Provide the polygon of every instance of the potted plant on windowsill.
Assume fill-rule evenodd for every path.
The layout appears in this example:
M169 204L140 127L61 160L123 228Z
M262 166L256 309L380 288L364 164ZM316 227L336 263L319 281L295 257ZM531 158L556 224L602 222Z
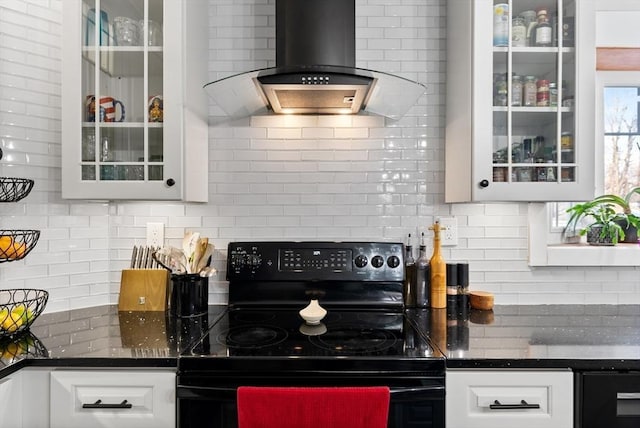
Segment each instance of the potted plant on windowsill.
M589 201L570 207L567 211L571 215L563 231L563 235L568 242L587 233L585 229L590 228L597 223L597 221L579 231L576 231L578 225L583 218L590 217L594 219L607 213L606 221L611 220L619 226L622 230L623 234L619 236L619 242L632 243L638 243L638 229L640 226L640 215L633 213L631 209L631 200L634 195L640 195L640 187L635 187L623 197L615 194L607 194L599 196ZM602 206L607 209L599 210ZM603 222L606 217L602 217Z
M625 239L625 233L623 228L618 222L620 216L614 208L613 204L606 203L598 205L588 209L585 213L585 216L592 219L592 222L580 230L580 235L587 235L587 242L591 245L612 246Z

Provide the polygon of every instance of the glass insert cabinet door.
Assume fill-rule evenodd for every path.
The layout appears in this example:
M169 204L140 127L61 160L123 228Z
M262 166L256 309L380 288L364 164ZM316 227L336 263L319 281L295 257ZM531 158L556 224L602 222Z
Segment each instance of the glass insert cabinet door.
M492 124L493 128L491 181L496 182L575 182L577 175L576 151L580 150L580 141L576 139L575 97L576 87L575 34L576 2L572 0L514 0L507 2L494 1L492 13L493 44L492 85Z
M124 1L83 1L83 9L81 86L83 107L81 155L81 181L164 181L163 84L163 0L128 0Z

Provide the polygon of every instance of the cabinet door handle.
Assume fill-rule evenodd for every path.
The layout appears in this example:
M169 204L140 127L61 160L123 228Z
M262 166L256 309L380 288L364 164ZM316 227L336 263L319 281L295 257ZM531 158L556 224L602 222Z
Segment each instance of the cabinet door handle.
M490 183L489 180L484 179L479 182L479 186L482 188L484 188L488 187Z
M87 404L83 404L81 408L90 409L128 409L132 408L132 404L125 400L120 403L104 403L99 398L95 403Z
M498 410L511 409L539 409L541 405L537 404L528 404L525 400L521 400L519 404L502 404L497 400L495 400L494 403L489 406L490 409Z

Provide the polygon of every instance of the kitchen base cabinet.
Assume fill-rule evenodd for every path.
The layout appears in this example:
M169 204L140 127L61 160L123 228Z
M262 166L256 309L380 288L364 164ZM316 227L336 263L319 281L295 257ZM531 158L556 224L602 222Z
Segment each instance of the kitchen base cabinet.
M488 370L448 370L446 376L446 424L448 428L496 428L507 427L530 428L573 428L573 374L570 370L552 371Z
M13 428L30 428L34 427L43 428L49 427L49 370L38 368L25 368L0 379L0 422L0 426L5 426Z
M20 374L22 382L22 398L23 406L22 419L24 428L38 427L49 428L50 418L50 369L42 367L30 367L22 369L18 372Z
M3 423L9 423L10 426L19 428L23 427L22 414L22 409L23 405L22 398L22 380L20 371L0 379L0 417Z
M166 370L75 370L52 370L50 391L51 395L51 428L83 428L94 426L120 428L175 428L175 372Z

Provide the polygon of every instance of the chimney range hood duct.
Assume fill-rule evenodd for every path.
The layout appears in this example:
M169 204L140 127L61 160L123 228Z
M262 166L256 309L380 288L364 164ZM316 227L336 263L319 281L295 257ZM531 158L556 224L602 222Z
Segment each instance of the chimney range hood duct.
M355 114L363 110L371 113L398 119L403 116L426 90L424 85L395 75L355 67L355 0L276 0L276 67L255 70L235 75L206 84L205 89L209 95L227 115L233 118L241 118L270 111L283 114Z

